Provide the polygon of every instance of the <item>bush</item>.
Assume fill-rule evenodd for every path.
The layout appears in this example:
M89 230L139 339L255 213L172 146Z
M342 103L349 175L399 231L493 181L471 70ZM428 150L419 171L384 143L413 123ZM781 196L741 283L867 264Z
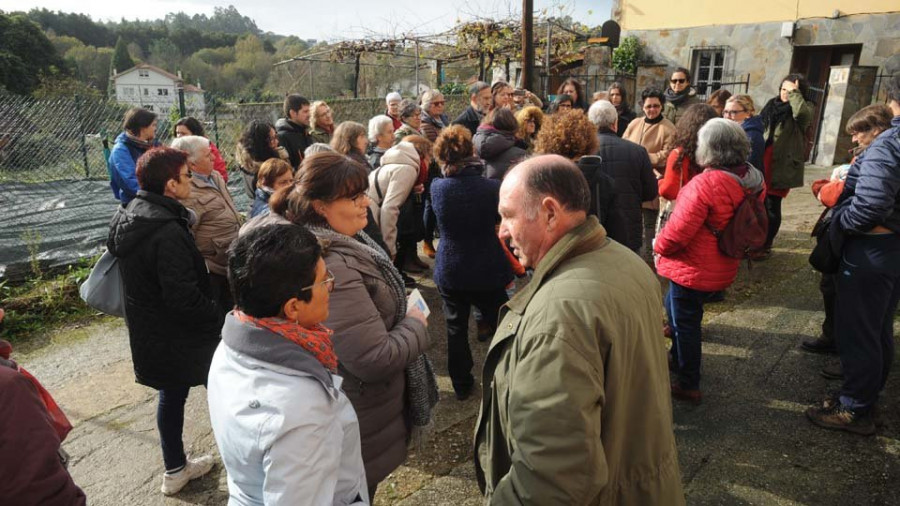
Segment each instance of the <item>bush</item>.
M644 57L644 47L640 40L635 36L631 35L624 38L619 47L613 50L612 61L613 68L624 74L635 75L638 63L642 61Z

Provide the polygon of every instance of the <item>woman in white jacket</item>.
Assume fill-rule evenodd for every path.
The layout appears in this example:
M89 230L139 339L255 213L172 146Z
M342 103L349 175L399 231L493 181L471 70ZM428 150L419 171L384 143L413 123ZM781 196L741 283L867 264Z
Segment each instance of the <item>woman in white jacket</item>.
M211 424L227 472L230 506L315 504L320 505L358 505L369 504L357 416L342 388L330 331L319 323L328 317L329 295L334 286L334 277L326 268L315 235L297 224L259 226L236 239L229 257L229 272L237 308L226 317L221 340L209 371L208 396Z

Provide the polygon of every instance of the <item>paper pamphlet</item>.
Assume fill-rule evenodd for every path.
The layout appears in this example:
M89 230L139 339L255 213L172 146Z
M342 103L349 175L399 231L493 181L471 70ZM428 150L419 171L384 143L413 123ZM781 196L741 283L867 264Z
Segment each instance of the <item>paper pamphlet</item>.
M426 318L430 315L430 310L427 304L421 294L419 289L414 289L410 294L408 298L408 305L418 307L424 314Z

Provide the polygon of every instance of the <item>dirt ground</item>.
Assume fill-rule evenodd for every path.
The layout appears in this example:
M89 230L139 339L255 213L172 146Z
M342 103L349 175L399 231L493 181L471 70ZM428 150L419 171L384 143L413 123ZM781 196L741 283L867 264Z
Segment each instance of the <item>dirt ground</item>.
M821 210L807 190L797 190L785 202L785 219L771 259L741 270L724 303L708 305L704 323L703 374L704 402L701 406L674 405L675 431L688 504L697 505L900 505L900 380L896 372L888 383L882 401L885 424L873 438L815 429L801 412L840 384L822 379L817 372L833 358L804 353L798 349L800 341L818 336L823 317L817 275L805 261L812 244L808 232ZM226 504L227 498L226 473L220 464L206 477L191 483L176 497L165 498L159 491L162 463L155 423L156 392L134 383L126 330L121 320L106 319L89 326L71 328L39 339L14 355L52 392L76 426L63 446L72 455L71 473L93 505ZM429 353L437 367L442 396L436 415L438 432L425 451L413 455L379 487L375 505L473 505L482 503L473 475L471 435L480 400L455 401L446 371L445 329L439 297L429 279L422 279L422 291L432 309L429 327L432 345ZM204 388L194 388L187 403L184 440L189 453L217 453L209 423ZM473 324L471 329L477 376L488 344L475 341ZM825 177L827 169L808 169L808 180Z

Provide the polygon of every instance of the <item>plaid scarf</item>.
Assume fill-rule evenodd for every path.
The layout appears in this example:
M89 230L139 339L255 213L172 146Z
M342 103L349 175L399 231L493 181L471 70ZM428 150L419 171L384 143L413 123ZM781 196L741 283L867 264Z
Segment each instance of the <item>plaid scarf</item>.
M299 345L314 356L330 373L337 374L337 368L338 360L334 350L331 338L333 331L318 323L312 328L305 328L296 323L277 317L256 318L236 309L233 314L240 322L249 323L259 328L268 330L281 336Z

